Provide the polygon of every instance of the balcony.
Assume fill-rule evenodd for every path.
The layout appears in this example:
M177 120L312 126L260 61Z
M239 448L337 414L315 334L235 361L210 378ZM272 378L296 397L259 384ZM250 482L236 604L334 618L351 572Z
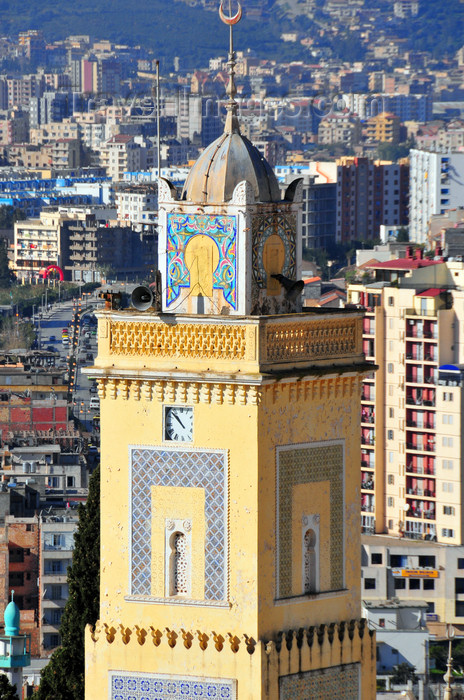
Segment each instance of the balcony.
M361 443L362 445L373 446L375 445L375 437L370 437L361 435Z
M419 475L431 476L435 476L435 467L427 466L410 464L406 466L406 472L410 474Z
M409 427L417 428L421 430L426 430L430 429L435 430L435 422L433 421L425 421L418 423L418 422L411 419L407 419L406 422L406 426Z
M369 470L374 470L375 466L373 461L361 460L361 466L364 468L371 469Z
M428 317L437 318L437 310L430 310L410 308L406 308L405 313L406 316L424 317Z
M361 414L361 423L366 423L373 424L375 421L375 414L374 410L362 409Z
M427 443L416 443L418 444L406 441L406 449L409 450L423 452L421 451L428 452L435 452L435 441L431 441Z
M373 491L374 489L374 481L371 479L360 482L362 483L361 484L361 489Z

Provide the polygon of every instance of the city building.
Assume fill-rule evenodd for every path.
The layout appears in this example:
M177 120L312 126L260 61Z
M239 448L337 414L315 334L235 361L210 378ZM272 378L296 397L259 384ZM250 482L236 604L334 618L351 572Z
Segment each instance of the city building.
M41 656L49 656L60 643L60 637L59 630L62 616L69 594L67 579L67 569L71 565L74 546L74 534L77 530L78 518L77 511L69 508L60 512L55 510L50 514L41 514L40 519L39 594L40 644Z
M374 282L363 285L349 285L348 302L365 308L363 341L366 358L379 366L379 370L366 377L363 387L361 417L361 515L363 531L381 533L459 545L463 543L462 462L462 446L463 419L461 394L463 379L463 345L459 330L462 325L464 265L461 261L425 260L409 251L407 257L363 266L376 274Z
M86 699L145 697L151 700L199 696L290 700L298 697L374 699L375 695L375 636L361 619L359 521L357 516L360 378L367 367L361 349L362 315L355 309L314 314L301 312L299 223L302 197L298 179L290 184L282 197L275 174L254 146L240 134L234 77L235 54L230 48L227 117L223 135L207 147L190 171L182 195L167 180L159 178L159 220L161 289L154 310L146 307L147 290L142 289L134 311L99 311L99 355L90 371L99 384L102 458L100 618L95 629L86 631Z
M401 605L420 606L426 603L425 620L431 635L443 636L443 622L461 626L464 620L464 547L460 545L451 547L443 543L382 535L363 534L361 538L362 546L362 594L365 605L387 600L393 608L397 600ZM410 653L420 654L420 645L410 645ZM377 618L378 632L380 627L379 619L386 616L379 613ZM425 654L422 647L422 659Z
M458 152L435 152L413 149L410 152L410 221L409 225L410 241L417 243L425 243L432 216L445 214L447 210L459 208L464 200L464 153Z
M392 225L408 226L409 185L409 167L405 164L394 164L389 162L373 161L366 158L346 157L337 160L337 216L336 239L340 244L356 240L360 241L373 240L379 237L381 225L394 226Z
M399 117L392 113L382 112L381 114L371 117L367 120L366 131L366 139L373 141L395 143L395 144L400 142L400 135L401 131L400 126L400 121Z
M123 185L117 190L115 195L117 210L117 218L119 224L133 227L136 230L150 229L156 226L158 215L158 196L156 184L144 183L145 184Z
M360 142L361 136L361 125L360 120L356 117L348 115L329 115L321 120L318 127L318 143L323 145L326 144L344 144L347 148L352 148Z
M416 675L423 681L427 678L429 663L428 657L430 634L427 628L427 620L428 603L422 600L412 601L403 600L393 597L389 599L375 599L363 601L363 611L370 628L376 630L377 654L377 676L384 676L388 677L399 664L405 663L413 667ZM426 577L429 572L425 569L416 573ZM420 578L409 577L408 582L415 581L420 584ZM432 578L423 578L429 582Z

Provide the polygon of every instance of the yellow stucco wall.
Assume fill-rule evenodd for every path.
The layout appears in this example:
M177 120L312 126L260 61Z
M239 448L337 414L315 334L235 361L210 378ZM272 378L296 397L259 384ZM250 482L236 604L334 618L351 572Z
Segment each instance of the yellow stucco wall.
M362 663L362 699L374 697L375 641L364 627L349 629L342 621L360 617L359 468L359 424L360 378L353 361L351 371L329 374L330 353L318 372L273 378L259 372L259 356L244 352L245 375L240 376L240 363L234 357L227 363L210 361L209 371L199 371L198 360L182 371L182 361L173 369L133 371L134 361L110 351L112 340L107 325L100 334L103 352L97 360L102 438L101 573L100 621L94 636L87 635L86 662L86 700L108 697L108 674L110 670L236 679L239 698L278 698L278 676L343 664ZM152 485L143 517L131 502L131 449L166 452L180 450L199 458L210 451L223 454L227 489L226 508L227 583L225 601L202 601L205 584L205 523L201 521L209 488L192 483L192 488ZM168 519L188 519L192 553L190 598L165 599L165 524ZM150 520L152 556L147 565L150 571L150 595L131 595L132 517ZM302 517L317 514L319 533L319 593L303 594ZM166 405L193 407L193 442L176 443L165 439L163 424ZM278 636L300 628L311 629L303 646L288 636L285 660ZM299 476L288 492L293 462Z

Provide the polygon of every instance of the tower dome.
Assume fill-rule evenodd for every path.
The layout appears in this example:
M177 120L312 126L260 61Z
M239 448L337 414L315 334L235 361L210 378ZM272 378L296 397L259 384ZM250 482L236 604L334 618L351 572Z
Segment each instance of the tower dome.
M12 591L12 599L7 606L4 612L4 622L5 634L11 636L15 636L19 635L20 623L20 610L16 603L13 601L14 591Z
M218 204L230 201L236 186L243 180L247 180L254 190L256 202L277 202L281 200L280 190L275 174L266 160L254 145L240 133L237 119L227 119L225 132L215 141L207 147L193 166L185 183L182 198L189 201L210 204Z

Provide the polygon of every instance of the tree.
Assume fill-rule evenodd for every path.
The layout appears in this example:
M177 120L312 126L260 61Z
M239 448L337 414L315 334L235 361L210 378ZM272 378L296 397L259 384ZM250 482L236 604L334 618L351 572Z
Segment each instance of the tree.
M11 284L14 278L13 274L9 267L8 262L7 249L5 243L1 241L0 246L0 287L5 288L10 287Z
M85 628L87 624L94 626L98 618L99 610L100 527L100 470L98 466L93 473L89 483L89 493L86 505L79 505L79 525L74 537L74 550L72 564L68 569L68 579L69 597L61 620L60 632L62 645L52 654L49 664L43 669L39 688L34 696L35 700L82 700L84 696L84 640Z
M401 227L398 232L397 238L397 242L409 242L409 234L408 230L404 227Z
M395 684L406 684L410 680L415 681L417 680L414 667L406 662L402 662L393 668L391 678L391 682Z
M17 690L17 686L10 683L6 675L0 673L0 700L18 700Z

